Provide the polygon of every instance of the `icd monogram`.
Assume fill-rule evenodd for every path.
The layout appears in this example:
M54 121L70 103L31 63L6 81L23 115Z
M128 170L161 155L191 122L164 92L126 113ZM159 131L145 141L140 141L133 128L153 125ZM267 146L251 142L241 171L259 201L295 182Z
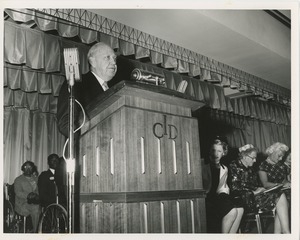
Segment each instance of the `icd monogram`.
M178 134L177 128L173 125L171 124L167 124L166 115L164 115L164 118L163 123L160 123L158 122L153 125L153 134L158 138L162 138L164 136L168 136L168 138L173 140L177 138L177 134Z

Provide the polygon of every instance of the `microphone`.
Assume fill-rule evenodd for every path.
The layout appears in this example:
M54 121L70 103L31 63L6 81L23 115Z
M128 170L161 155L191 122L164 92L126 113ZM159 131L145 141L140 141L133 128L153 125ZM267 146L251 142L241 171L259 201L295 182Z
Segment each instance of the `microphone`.
M81 81L80 76L79 63L79 53L77 48L65 48L64 51L64 58L65 68L66 78L70 86L72 86L75 84L74 81Z
M132 71L131 75L131 79L147 83L158 85L165 85L165 79L163 75L146 71L147 70L143 70L136 68Z

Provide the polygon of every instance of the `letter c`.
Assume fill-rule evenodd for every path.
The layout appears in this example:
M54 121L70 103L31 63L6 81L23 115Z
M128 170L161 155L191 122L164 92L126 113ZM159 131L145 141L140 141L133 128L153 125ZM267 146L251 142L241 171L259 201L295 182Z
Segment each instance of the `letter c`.
M161 126L162 130L163 129L163 125L160 123L155 123L153 126L153 134L158 138L162 138L163 136L163 132L161 136L158 136L156 133L156 127L157 125Z

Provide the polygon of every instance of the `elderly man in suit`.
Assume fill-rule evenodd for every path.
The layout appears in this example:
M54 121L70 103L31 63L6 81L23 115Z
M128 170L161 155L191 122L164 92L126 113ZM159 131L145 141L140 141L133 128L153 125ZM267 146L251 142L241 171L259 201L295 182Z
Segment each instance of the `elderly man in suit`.
M82 76L82 82L78 82L74 85L73 90L75 99L79 101L84 108L98 96L109 88L109 81L113 79L117 71L116 59L116 55L113 49L104 43L100 42L90 48L87 56L90 67L90 71ZM60 131L63 135L68 136L68 132L69 118L68 110L69 96L68 83L65 81L60 90L57 107L57 115L58 127ZM75 126L78 126L78 107L75 103Z
M23 172L23 174L17 177L14 182L15 202L15 211L22 216L31 216L32 223L33 227L33 231L36 232L39 218L40 210L38 196L37 177L33 174L35 165L32 161L27 161L22 165L21 169Z

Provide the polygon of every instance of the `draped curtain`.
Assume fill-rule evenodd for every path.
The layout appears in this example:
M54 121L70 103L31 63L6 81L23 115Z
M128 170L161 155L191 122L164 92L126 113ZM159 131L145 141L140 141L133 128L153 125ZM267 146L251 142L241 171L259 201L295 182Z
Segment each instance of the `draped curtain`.
M21 173L20 168L22 163L27 160L35 161L39 171L45 170L47 166L47 156L51 153L56 153L61 156L65 138L57 130L55 114L58 94L61 86L65 79L64 72L63 49L76 47L79 51L81 73L88 72L88 65L86 57L88 50L93 43L101 41L107 43L113 48L134 67L165 75L166 87L175 90L183 79L188 82L185 94L205 103L212 111L210 115L211 119L219 119L233 127L228 136L232 145L237 146L252 141L262 150L273 141L278 140L290 144L290 109L281 105L263 101L254 98L248 99L237 99L231 100L224 95L223 87L211 84L203 80L217 78L228 81L227 77L219 74L215 63L203 58L200 65L191 64L146 47L140 46L108 34L66 24L56 18L39 13L26 15L27 11L33 12L25 9L18 12L6 10L4 26L4 153L4 181L10 183ZM152 64L147 64L137 60L148 58ZM164 43L155 41L154 45ZM242 118L251 119L246 121Z
M237 157L237 150L239 147L249 143L254 145L258 150L260 156L265 156L265 152L266 148L275 142L282 142L291 147L291 129L290 125L277 123L255 118L249 116L241 115L215 109L204 107L204 108L196 112L195 115L199 120L199 129L201 152L201 157L207 160L209 152L210 144L216 136L222 136L227 138L230 149L227 161L231 161ZM260 162L263 159L259 159Z
M22 163L28 160L33 161L37 166L39 172L48 168L47 163L47 156L52 153L56 153L61 156L63 146L65 139L58 131L55 119L55 115L39 111L33 112L26 108L21 108L9 107L4 109L4 129L3 133L4 149L4 162L3 160L4 169L3 174L4 178L4 182L13 183L14 179L21 173L21 167Z
M286 124L277 124L274 122L266 121L234 114L226 112L215 110L211 110L211 119L217 120L222 122L228 125L233 127L231 132L226 134L229 142L229 145L237 148L247 143L250 143L257 147L260 152L264 152L266 148L275 142L282 142L291 147L291 136L290 127Z

